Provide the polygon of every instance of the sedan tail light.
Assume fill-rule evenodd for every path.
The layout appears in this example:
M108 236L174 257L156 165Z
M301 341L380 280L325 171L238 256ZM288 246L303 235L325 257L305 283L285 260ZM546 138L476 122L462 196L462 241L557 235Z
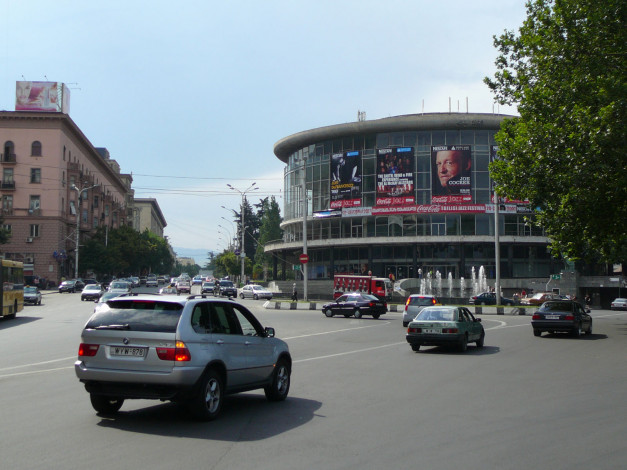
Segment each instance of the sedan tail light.
M99 348L99 345L95 344L90 344L82 343L79 345L79 349L78 356L81 357L92 357L96 355Z
M460 331L456 328L443 328L442 331L442 333L451 334L456 334Z
M414 327L409 327L407 331L409 332L407 333L421 333L423 329Z
M534 315L533 313L532 320L537 320L541 319L541 316L539 314L535 313Z
M572 321L574 320L574 316L572 315L567 315L563 318L568 321Z
M174 348L168 347L157 347L156 350L159 359L164 360L180 362L189 361L191 360L191 355L185 344L181 341L177 341Z

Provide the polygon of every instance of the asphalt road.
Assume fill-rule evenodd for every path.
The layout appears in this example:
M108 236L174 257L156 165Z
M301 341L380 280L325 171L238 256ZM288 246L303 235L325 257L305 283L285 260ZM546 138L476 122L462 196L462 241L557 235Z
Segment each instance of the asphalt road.
M73 371L81 329L93 309L93 302L81 302L79 294L46 294L42 306L27 306L15 320L0 320L1 469L218 469L495 469L623 469L627 460L625 437L627 429L627 354L627 312L593 311L594 335L577 339L564 335L533 336L528 316L483 316L487 344L482 350L470 345L466 354L433 347L413 353L405 341L401 313L390 313L378 319L326 318L321 312L262 309L262 301L243 300L266 326L275 326L278 336L288 341L294 360L290 397L283 403L268 403L262 391L228 397L219 420L199 424L173 404L141 400L126 401L116 418L97 417Z

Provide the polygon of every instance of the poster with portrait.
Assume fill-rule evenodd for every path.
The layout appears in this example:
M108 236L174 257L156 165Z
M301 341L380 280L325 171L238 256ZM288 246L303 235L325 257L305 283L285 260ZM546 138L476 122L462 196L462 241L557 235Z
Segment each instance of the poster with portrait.
M376 201L376 206L390 206L411 205L415 203L414 182L414 151L413 147L404 147L400 148L377 149L377 167L376 176L377 180Z
M444 146L431 146L432 190L432 203L437 204L463 204L472 202L471 183L471 145L444 145Z
M361 151L350 151L348 152L338 153L332 154L330 169L331 173L330 178L330 209L336 209L347 207L356 207L361 205Z

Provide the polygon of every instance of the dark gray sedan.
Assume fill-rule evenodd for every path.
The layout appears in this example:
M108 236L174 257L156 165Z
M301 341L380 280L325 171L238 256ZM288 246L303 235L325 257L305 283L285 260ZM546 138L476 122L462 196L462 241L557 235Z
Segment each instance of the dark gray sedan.
M575 301L560 300L558 301L548 301L542 304L538 310L532 315L531 325L533 329L534 336L541 336L542 332L548 332L552 333L561 332L567 332L577 337L584 333L589 336L592 332L592 318L589 314L589 309L585 309L581 304Z
M323 305L322 312L328 317L332 317L335 315L342 315L347 318L353 316L360 319L364 315L370 315L376 319L387 312L387 303L372 295L356 292L354 293L348 293L341 296L333 302Z

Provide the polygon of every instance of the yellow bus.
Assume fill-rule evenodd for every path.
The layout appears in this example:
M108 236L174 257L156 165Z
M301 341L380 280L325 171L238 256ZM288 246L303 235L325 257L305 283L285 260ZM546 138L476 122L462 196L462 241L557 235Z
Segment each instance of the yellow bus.
M24 267L22 262L3 259L0 271L0 284L2 287L2 296L0 296L0 311L2 317L15 318L16 314L24 309Z

